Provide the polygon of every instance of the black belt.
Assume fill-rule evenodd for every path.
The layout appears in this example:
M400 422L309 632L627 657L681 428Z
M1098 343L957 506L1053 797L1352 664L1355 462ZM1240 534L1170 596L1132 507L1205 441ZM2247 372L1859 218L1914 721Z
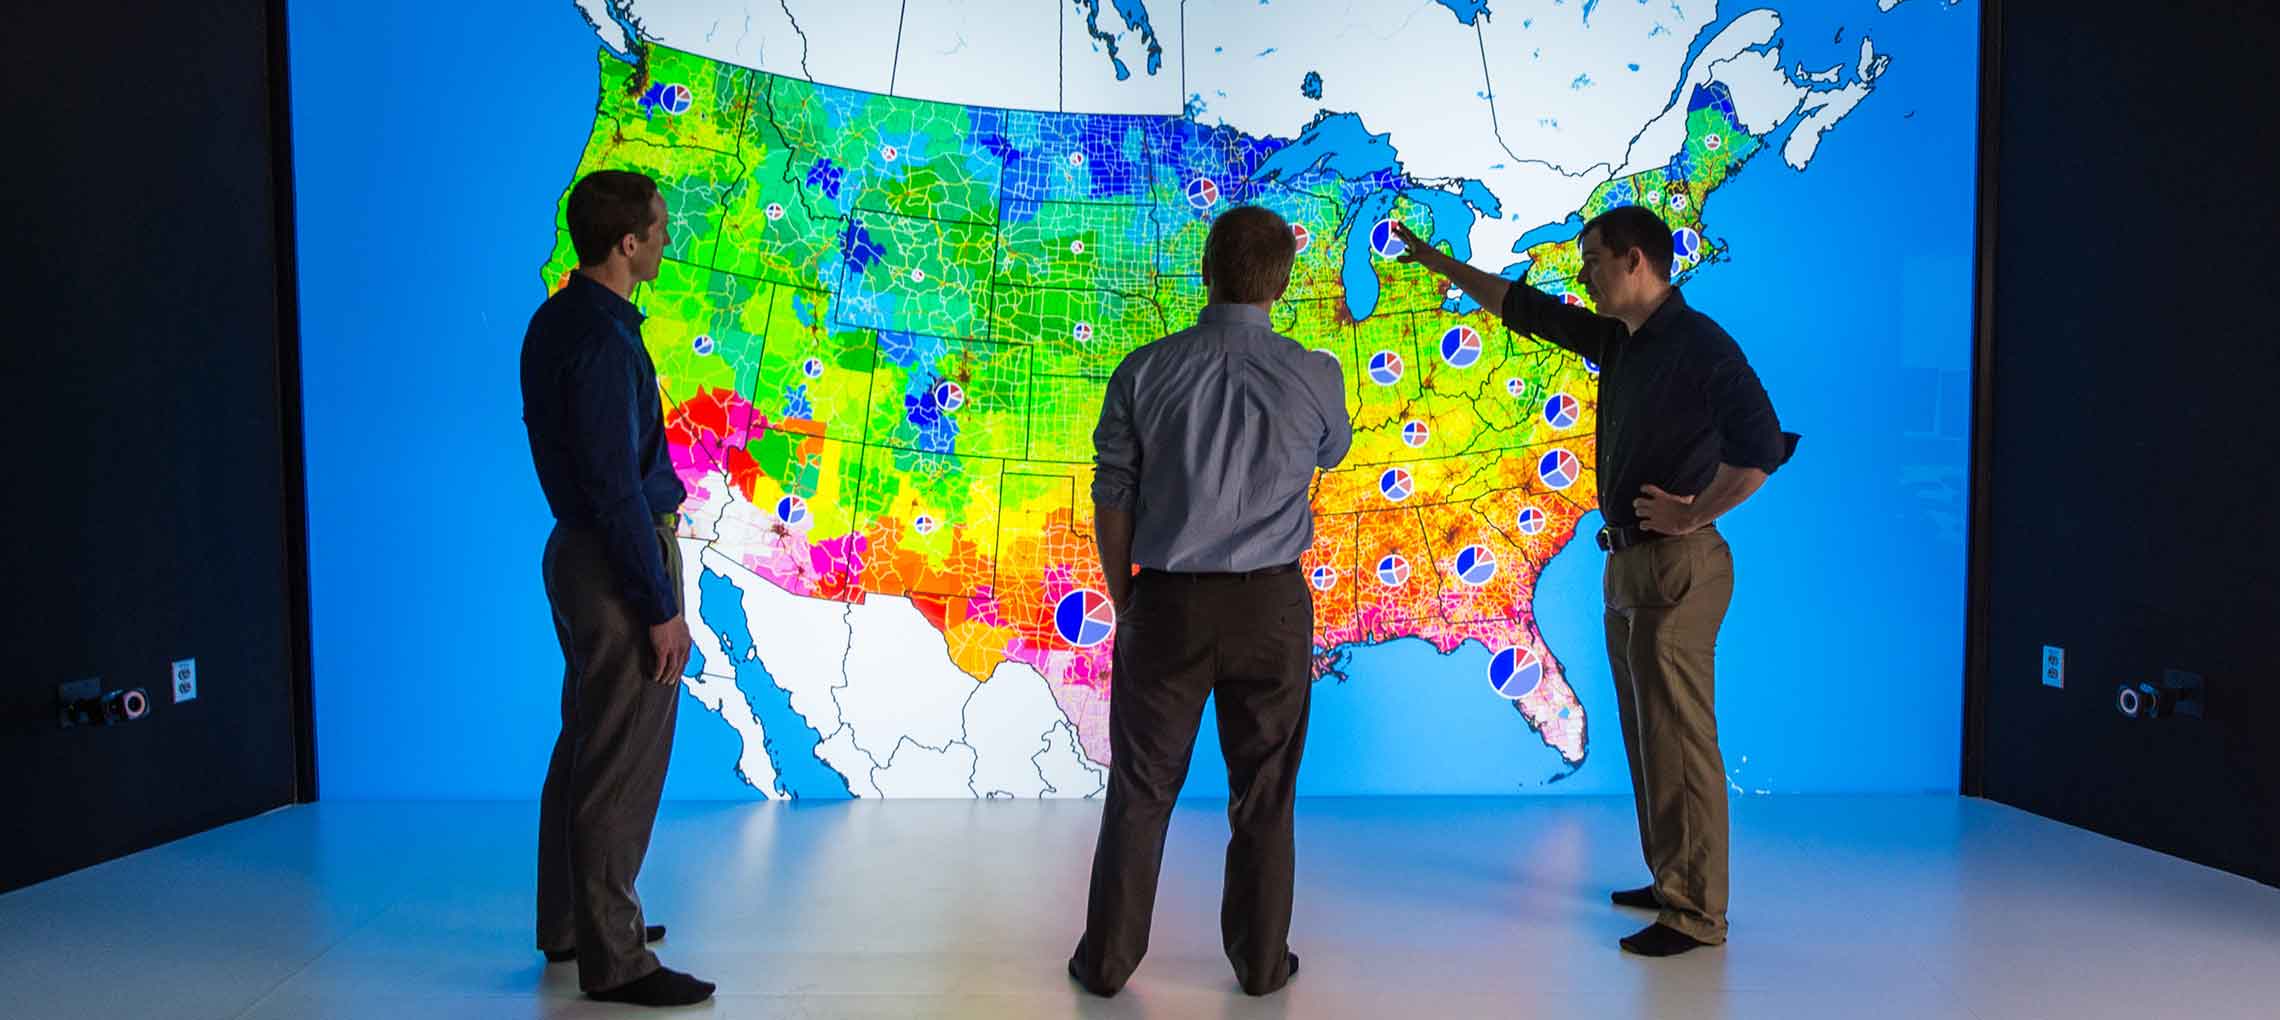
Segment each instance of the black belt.
M1674 537L1666 534L1650 531L1637 526L1607 525L1598 530L1596 537L1597 546L1602 550L1613 553L1632 547L1646 544Z
M1273 576L1297 572L1300 568L1298 563L1293 562L1265 567L1249 571L1231 572L1170 571L1147 567L1141 568L1140 574L1190 580L1234 580Z

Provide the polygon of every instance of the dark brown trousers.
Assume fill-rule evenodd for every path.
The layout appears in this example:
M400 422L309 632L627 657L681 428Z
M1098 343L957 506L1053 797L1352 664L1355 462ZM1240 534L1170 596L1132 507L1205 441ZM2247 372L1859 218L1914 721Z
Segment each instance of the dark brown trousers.
M1293 807L1310 708L1311 594L1300 573L1294 570L1272 574L1202 575L1143 572L1118 627L1112 661L1110 775L1091 877L1086 929L1071 962L1094 989L1114 991L1127 981L1147 951L1167 825L1186 777L1207 696L1216 695L1217 719L1231 793L1221 921L1224 950L1244 991L1257 996L1286 984L1294 871Z
M544 951L576 948L580 988L590 991L613 988L648 975L661 965L645 945L643 909L634 887L648 849L674 738L680 686L654 683L655 655L647 631L628 606L598 538L589 532L557 526L547 544L542 571L565 664L560 731L543 788L538 853L537 946ZM672 582L680 584L681 560L673 526L661 522L656 531Z

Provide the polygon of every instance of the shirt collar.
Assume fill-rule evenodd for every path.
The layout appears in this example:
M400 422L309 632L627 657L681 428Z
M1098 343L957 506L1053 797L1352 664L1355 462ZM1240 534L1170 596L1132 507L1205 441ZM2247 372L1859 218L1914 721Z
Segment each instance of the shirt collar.
M1219 324L1269 326L1272 320L1267 312L1252 305L1228 303L1212 303L1205 306L1199 314L1199 324Z
M1645 333L1651 331L1657 334L1664 332L1677 317L1683 314L1687 306L1680 289L1674 286L1666 299L1648 319L1642 324L1640 332Z
M638 328L646 318L637 307L605 286L583 273L573 270L569 275L569 282L564 289L574 291L579 297L628 327Z

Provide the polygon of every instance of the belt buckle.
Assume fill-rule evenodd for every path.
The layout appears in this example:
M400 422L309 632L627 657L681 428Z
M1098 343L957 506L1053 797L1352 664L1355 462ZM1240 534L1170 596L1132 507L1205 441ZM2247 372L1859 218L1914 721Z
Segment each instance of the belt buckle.
M1601 550L1610 553L1618 551L1612 527L1604 525L1595 534L1596 543Z

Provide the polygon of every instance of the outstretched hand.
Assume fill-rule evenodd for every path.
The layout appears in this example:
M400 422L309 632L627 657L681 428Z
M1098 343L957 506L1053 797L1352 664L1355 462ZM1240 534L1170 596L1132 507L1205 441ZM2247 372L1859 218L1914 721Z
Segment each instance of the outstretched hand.
M1400 263L1421 265L1430 270L1446 274L1446 269L1437 263L1445 257L1422 238L1400 221L1394 220L1388 224L1394 237L1402 242L1405 250L1396 258Z

